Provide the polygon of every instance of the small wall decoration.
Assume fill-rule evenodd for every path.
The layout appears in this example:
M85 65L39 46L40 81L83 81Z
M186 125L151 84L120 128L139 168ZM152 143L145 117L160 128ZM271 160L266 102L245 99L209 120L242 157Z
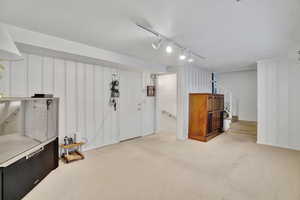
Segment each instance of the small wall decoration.
M153 97L154 95L155 97L155 86L147 86L147 96Z
M110 105L113 106L115 111L117 110L117 99L118 99L120 95L119 88L119 81L117 77L117 74L112 74L112 80L110 84L111 89L109 90L111 90Z

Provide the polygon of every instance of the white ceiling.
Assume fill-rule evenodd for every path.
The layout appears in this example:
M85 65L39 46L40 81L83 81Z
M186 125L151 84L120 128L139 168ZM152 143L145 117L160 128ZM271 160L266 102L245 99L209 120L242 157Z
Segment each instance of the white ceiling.
M234 0L46 0L0 0L0 21L36 31L106 49L140 58L150 62L171 65L180 65L181 63L175 55L169 56L161 50L156 52L151 46L154 36L138 28L133 22L138 21L148 22L154 29L186 46L207 58L206 60L197 60L197 65L216 71L231 71L235 69L248 68L254 66L257 60L281 55L300 44L300 0L242 0L238 3Z

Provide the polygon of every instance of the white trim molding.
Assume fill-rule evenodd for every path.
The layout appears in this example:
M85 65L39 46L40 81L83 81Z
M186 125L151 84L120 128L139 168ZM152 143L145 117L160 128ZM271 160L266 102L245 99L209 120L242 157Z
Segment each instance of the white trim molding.
M52 36L28 30L11 25L7 24L1 23L8 31L11 35L13 39L16 43L19 49L23 52L34 54L42 55L65 59L97 65L102 65L107 67L111 67L123 69L128 69L140 71L159 72L166 72L166 66L158 64L152 64L136 58L125 55L102 49L86 45L81 43L70 41L65 39Z

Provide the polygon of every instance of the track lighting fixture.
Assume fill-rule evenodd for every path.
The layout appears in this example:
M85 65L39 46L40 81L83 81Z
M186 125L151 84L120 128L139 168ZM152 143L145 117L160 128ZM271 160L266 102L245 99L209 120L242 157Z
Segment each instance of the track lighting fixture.
M167 53L170 54L173 52L173 49L171 45L167 45L166 50Z
M194 58L197 57L201 59L206 59L206 58L187 48L182 45L176 41L172 39L167 37L156 31L148 26L143 25L138 23L136 23L137 26L142 29L158 37L158 40L152 43L152 47L157 50L158 49L163 45L161 44L165 42L169 43L166 47L165 49L168 54L171 54L173 51L173 47L176 47L183 52L179 55L179 59L182 60L186 60L190 63L194 62ZM185 53L188 52L188 54Z
M298 57L298 61L300 61L300 50L297 50Z
M158 40L153 42L152 45L153 49L158 50L160 47L163 41L161 37L159 37Z

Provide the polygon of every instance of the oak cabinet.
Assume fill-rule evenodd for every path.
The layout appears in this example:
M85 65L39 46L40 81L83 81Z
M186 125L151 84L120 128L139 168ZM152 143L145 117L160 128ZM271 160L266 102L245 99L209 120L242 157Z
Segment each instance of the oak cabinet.
M223 132L223 123L224 101L224 95L220 94L197 93L193 93L189 95L189 135L188 133L189 138L201 141L206 142L216 136Z

